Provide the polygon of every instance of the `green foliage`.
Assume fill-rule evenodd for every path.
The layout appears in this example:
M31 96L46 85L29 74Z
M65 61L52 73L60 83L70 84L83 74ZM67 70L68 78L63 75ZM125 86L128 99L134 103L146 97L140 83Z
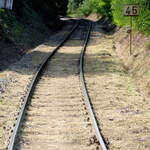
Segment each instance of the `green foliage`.
M140 12L141 10L139 17L137 17L135 21L136 27L136 29L148 35L150 35L150 1L148 0L143 1L145 0L141 1L143 0L141 0L139 4L140 4L140 9L141 7ZM145 2L147 3L144 3Z
M87 16L91 13L95 13L102 14L106 16L109 16L110 18L111 14L110 7L111 9L110 1L112 0L85 0L81 2L81 0L78 4L78 6L75 2L74 4L74 0L70 0L69 5L70 3L69 8L72 8L70 12L74 13L75 12L80 16Z
M120 26L125 26L130 25L130 17L125 17L123 14L123 8L124 4L139 4L140 6L140 13L138 17L134 17L133 20L133 25L134 29L138 30L148 35L150 34L150 1L148 0L124 0L120 1L116 0L112 0L112 12L114 23L115 23Z
M13 7L13 11L10 11L1 9L0 12L0 17L7 20L7 19L12 20L10 19L16 17L16 18L20 23L20 21L24 23L31 23L29 22L40 17L45 21L45 23L49 22L51 20L58 20L58 15L66 15L67 10L68 0L43 0L45 1L41 0L15 0L14 3ZM10 16L12 17L9 17Z
M150 41L145 43L145 48L148 50L150 50Z
M75 12L80 5L82 4L83 0L69 0L68 7L68 13L70 14L75 13Z
M133 17L133 27L134 29L142 32L145 34L150 35L150 0L85 0L81 2L81 0L69 0L69 13L76 13L78 17L79 16L87 16L92 13L95 13L100 14L104 16L106 16L112 19L114 23L120 26L129 26L130 24L130 17L124 16L123 11L124 5L127 4L139 4L140 6L140 15L137 17Z
M60 25L60 21L58 17L58 15L66 15L67 9L68 0L42 0L14 0L13 10L8 10L0 9L0 36L3 37L8 37L12 40L16 40L19 41L23 39L24 36L27 40L26 35L31 33L34 30L35 35L37 30L42 33L44 29L48 28L45 26L47 26L53 29L54 28L58 28Z
M97 7L97 1L89 0L84 1L83 3L77 10L78 15L83 16L88 16L90 14L95 12Z

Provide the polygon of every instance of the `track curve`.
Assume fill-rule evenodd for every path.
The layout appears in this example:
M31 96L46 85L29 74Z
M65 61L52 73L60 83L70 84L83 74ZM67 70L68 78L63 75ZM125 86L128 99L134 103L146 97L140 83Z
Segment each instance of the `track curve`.
M68 39L71 35L77 28L79 25L79 21L73 28L71 31L66 37L60 44L56 49L54 49L52 53L51 53L44 59L39 68L33 77L28 90L26 95L21 109L17 120L16 124L14 128L13 133L10 139L8 147L8 150L13 150L14 148L16 138L17 134L18 131L22 120L24 115L25 109L31 93L33 89L34 85L35 86L37 79L37 78L44 67L49 59L53 57L58 50Z
M30 149L37 150L43 149L47 149L48 146L50 150L67 150L86 149L91 150L96 149L96 150L100 149L95 138L92 126L88 125L92 123L95 130L98 142L103 150L107 150L107 148L100 133L94 113L91 106L88 94L86 87L84 76L84 55L89 39L92 26L92 23L86 23L88 27L86 36L84 43L84 34L79 31L84 29L83 25L81 28L76 34L80 34L80 36L74 35L73 39L77 41L77 44L70 45L72 43L67 41L79 27L79 22L75 25L69 34L59 46L51 53L47 57L43 62L34 76L31 83L20 112L8 146L8 150L21 149L29 150ZM26 110L27 110L28 121L24 123L23 131L19 131L23 120L25 116ZM82 101L82 95L80 92L80 87L78 79L78 72L80 72L80 79L82 90L83 95L85 101ZM19 138L19 142L17 141L18 133L19 132L19 137L23 132L23 136ZM77 66L79 58L80 60L80 70ZM92 121L88 120L90 115L91 120ZM16 148L15 144L19 143ZM72 48L68 51L68 47ZM58 49L61 52L57 53ZM84 106L85 103L86 109ZM75 47L73 50L73 46ZM70 54L70 50L72 53ZM52 57L52 61L50 61Z
M92 27L92 23L90 23L89 27L89 31L84 44L80 57L80 79L81 83L82 91L86 106L90 115L91 120L94 128L95 130L96 136L103 150L107 150L107 147L104 140L102 135L101 134L98 124L96 119L95 114L92 108L90 97L88 93L88 89L87 88L85 79L84 74L84 57L86 50L87 45L90 37L90 32Z

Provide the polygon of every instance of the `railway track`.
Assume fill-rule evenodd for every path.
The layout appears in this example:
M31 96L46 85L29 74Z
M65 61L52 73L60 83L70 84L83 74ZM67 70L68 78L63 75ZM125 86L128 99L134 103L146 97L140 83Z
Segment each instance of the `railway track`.
M92 24L86 21L81 21L76 25L69 34L59 46L45 59L41 65L33 78L31 83L19 114L18 118L8 145L8 150L15 150L13 149L22 150L42 150L40 149L47 150L45 149L54 150L97 150L101 149L105 150L107 149L104 142L99 130L96 119L91 106L89 96L87 92L84 76L84 54L89 40Z

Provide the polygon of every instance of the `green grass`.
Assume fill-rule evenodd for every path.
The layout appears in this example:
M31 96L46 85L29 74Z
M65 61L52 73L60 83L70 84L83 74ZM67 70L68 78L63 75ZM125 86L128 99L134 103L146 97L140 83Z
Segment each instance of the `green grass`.
M150 11L149 6L150 8L150 4L149 0L122 0L120 1L116 0L112 0L111 5L112 5L111 10L112 8L112 14L114 23L120 26L126 26L130 25L130 17L126 16L125 17L123 13L124 5L127 4L138 4L140 7L140 12L139 16L135 17L133 17L133 27L134 29L144 33L146 35L150 35Z
M143 74L145 77L150 76L150 71L145 71L147 72L143 72L145 73Z
M6 103L7 102L2 99L0 99L0 103L1 105L5 105Z
M129 26L130 24L130 17L128 16L124 16L123 12L124 10L124 5L127 4L138 4L140 7L140 12L139 16L135 17L133 17L133 29L137 31L139 31L145 34L146 35L150 35L150 1L148 0L84 0L82 4L77 9L72 11L71 13L76 14L76 16L87 16L91 14L92 13L100 14L101 15L106 16L113 20L114 24L118 25L119 26Z
M150 41L148 42L146 42L145 45L146 50L150 50Z

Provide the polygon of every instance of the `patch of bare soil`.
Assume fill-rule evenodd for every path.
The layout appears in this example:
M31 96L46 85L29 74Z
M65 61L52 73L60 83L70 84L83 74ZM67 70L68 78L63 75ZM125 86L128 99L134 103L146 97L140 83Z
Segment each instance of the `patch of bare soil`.
M72 24L68 24L58 33L51 36L48 41L29 51L17 62L9 66L7 69L0 72L0 149L6 149L6 147L8 143L9 136L11 135L11 131L13 128L14 123L16 122L15 118L17 117L22 101L29 83L35 72L44 59L47 55L49 53L60 43L66 35L72 26ZM7 54L8 53L10 49L11 47L7 50Z
M96 21L95 22L99 20L101 17L100 15L93 13L91 14L87 17L85 18L92 21Z
M150 104L149 99L144 97L139 91L133 79L125 68L120 59L117 55L114 49L114 36L101 33L101 26L97 24L93 29L94 30L86 53L85 60L85 77L87 85L93 106L95 110L98 121L103 135L110 149L111 150L149 150L150 148L150 113L149 108Z
M139 89L143 94L143 95L148 97L149 99L150 97L150 37L147 37L139 33L134 33L133 35L133 39L132 44L133 42L132 49L132 53L130 56L129 51L129 34L127 33L127 29L123 29L123 28L116 33L114 41L115 41L115 46L117 54L128 70L131 75L135 78L137 86L139 87Z

